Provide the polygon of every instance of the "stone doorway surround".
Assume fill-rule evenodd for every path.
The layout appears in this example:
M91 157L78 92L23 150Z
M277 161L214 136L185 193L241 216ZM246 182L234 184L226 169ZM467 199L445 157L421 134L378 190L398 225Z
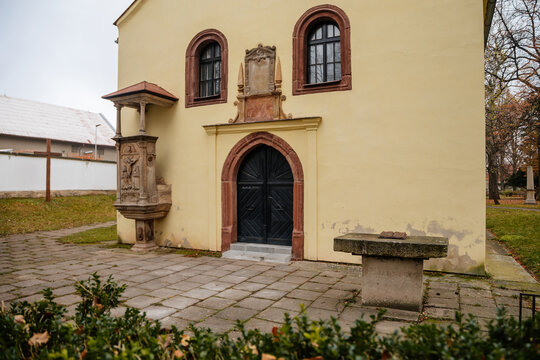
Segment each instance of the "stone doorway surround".
M209 138L209 229L210 243L215 243L215 250L229 251L231 243L236 242L237 229L236 190L236 175L244 157L255 147L264 144L275 148L286 158L292 170L294 179L293 190L293 214L292 259L303 260L307 251L310 259L317 259L317 130L321 120L321 117L304 118L242 123L229 123L204 126ZM298 155L291 145L279 135L289 135L295 131L293 139L304 157ZM225 146L232 141L234 146ZM309 199L305 205L303 199ZM217 177L221 171L221 178ZM305 233L309 234L305 240Z

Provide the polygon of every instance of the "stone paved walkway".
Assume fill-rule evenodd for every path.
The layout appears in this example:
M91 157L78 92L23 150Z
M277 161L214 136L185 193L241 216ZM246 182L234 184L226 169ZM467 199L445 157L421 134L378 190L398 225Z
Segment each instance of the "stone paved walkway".
M87 226L83 228L15 235L0 238L0 300L10 303L16 300L36 300L40 298L39 291L46 287L52 287L59 303L66 305L72 314L79 299L72 284L76 280L87 279L94 271L103 276L112 275L117 281L129 285L123 296L123 305L113 311L120 315L128 305L146 311L148 317L161 320L165 325L187 326L190 322L222 332L233 328L236 319L246 320L246 327L269 331L273 326L281 323L285 312L295 315L299 312L300 304L304 304L309 317L327 319L331 316L338 318L343 328L349 328L358 317L374 314L376 310L360 306L358 295L361 285L361 267L357 266L303 261L286 265L207 257L193 258L177 254L170 250L141 254L120 248L107 248L103 246L63 244L57 241L59 237L85 230L94 226ZM510 315L517 316L519 290L540 292L540 285L535 282L523 282L426 273L425 279L427 296L424 310L428 321L446 322L453 319L455 310L474 314L484 321L496 317L496 306L506 306ZM415 317L406 312L393 311L376 327L380 333L389 333L409 323Z

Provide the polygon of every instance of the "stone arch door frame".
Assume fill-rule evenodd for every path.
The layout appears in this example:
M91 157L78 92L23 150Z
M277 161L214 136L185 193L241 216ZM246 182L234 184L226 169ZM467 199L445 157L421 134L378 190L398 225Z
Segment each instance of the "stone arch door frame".
M304 177L302 165L298 156L289 144L281 138L273 134L266 132L255 132L246 136L236 143L229 153L224 163L221 178L222 212L221 251L228 251L232 242L237 242L237 176L240 165L248 153L255 148L263 144L271 147L277 150L286 158L292 171L294 180L293 187L293 221L292 244L292 259L301 260L304 258Z

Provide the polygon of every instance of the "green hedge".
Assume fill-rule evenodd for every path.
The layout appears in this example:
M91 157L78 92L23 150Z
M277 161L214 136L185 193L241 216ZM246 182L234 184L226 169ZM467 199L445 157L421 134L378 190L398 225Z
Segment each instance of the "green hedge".
M431 324L415 324L403 330L401 335L396 334L380 338L375 331L375 325L382 315L373 316L371 323L359 319L348 332L343 331L336 320L326 321L310 321L303 311L299 316L292 318L286 315L284 324L274 328L271 333L262 333L257 330L246 330L240 321L237 326L242 336L236 339L229 338L226 334L217 334L207 329L191 327L187 330L169 329L162 328L160 322L147 320L144 313L129 307L121 318L110 317L110 310L118 305L120 296L126 287L117 285L109 277L104 283L95 273L90 279L76 283L76 290L83 300L77 307L75 316L66 322L65 307L55 303L52 292L49 288L43 291L44 298L36 303L16 302L8 309L2 308L0 315L0 358L5 359L177 359L318 359L540 359L540 315L519 324L514 318L505 317L502 310L497 319L487 325L487 332L481 330L478 321L472 317L465 319L456 313L456 324L442 327Z

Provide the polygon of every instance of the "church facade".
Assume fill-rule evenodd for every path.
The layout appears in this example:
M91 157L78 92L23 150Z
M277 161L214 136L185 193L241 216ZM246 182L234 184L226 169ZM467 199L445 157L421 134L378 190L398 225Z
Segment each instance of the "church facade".
M334 1L330 4L313 1L216 1L136 0L115 23L119 30L119 90L144 81L155 84L177 98L170 107L144 106L146 133L155 137L155 173L170 185L171 206L167 214L152 225L157 245L227 251L234 242L261 243L290 246L293 259L357 263L359 257L333 251L333 238L350 232L373 233L397 231L413 235L445 236L450 240L448 257L426 262L427 269L476 274L484 273L485 249L485 196L483 52L487 2L482 0ZM138 135L140 113L134 109L119 106L123 136ZM136 238L134 221L118 214L118 238L131 244Z

